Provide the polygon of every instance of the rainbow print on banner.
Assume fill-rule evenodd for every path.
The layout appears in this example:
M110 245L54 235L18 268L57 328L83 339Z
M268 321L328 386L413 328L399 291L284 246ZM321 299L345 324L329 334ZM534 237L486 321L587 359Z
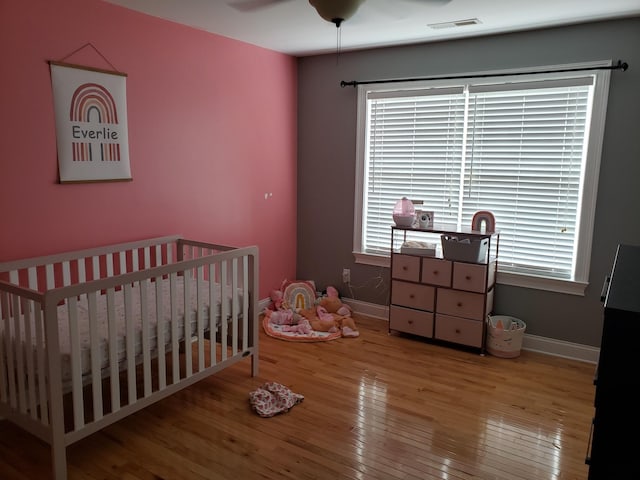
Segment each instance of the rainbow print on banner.
M56 62L50 62L54 104L59 172L61 183L132 180L129 159L126 99L126 75L118 72L112 72Z

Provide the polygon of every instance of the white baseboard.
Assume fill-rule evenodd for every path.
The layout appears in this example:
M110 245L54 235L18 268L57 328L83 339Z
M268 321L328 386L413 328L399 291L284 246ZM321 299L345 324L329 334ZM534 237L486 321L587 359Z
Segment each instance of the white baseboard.
M258 309L259 312L261 313L268 307L271 302L271 300L270 298L267 298L259 300Z
M545 354L597 364L599 355L599 349L592 346L584 345L525 333L522 344L522 350L533 351ZM342 298L343 302L351 307L353 312L387 321L389 312L388 306L381 305L364 302L348 298ZM270 299L264 299L260 301L260 312L269 305Z
M527 350L590 363L596 364L599 356L599 349L592 346L584 345L525 333L522 344L522 350ZM343 302L349 305L354 312L388 321L388 306L367 303L347 298L342 298Z

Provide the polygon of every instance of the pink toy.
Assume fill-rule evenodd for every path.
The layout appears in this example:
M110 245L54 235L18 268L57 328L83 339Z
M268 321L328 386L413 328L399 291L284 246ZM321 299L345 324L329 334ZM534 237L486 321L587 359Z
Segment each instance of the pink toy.
M322 306L317 306L316 308L316 312L319 319L324 322L334 322L334 317Z
M269 322L273 324L280 325L295 325L301 317L290 310L280 310L274 311L266 310L264 314L269 316Z
M271 295L270 293L271 302L270 307L269 305L270 310L275 311L283 309L283 292L279 290L272 290Z
M326 289L327 294L325 298L320 299L320 305L326 308L328 312L333 313L344 316L351 316L351 309L345 304L340 300L338 292L336 288L332 286L328 286Z
M308 335L313 331L309 321L307 319L303 319L296 325L286 325L282 327L282 332L291 332Z

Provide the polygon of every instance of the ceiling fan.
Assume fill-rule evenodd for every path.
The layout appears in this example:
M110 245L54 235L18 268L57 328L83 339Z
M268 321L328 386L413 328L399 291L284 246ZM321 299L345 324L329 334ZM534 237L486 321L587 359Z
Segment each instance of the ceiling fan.
M314 7L321 18L329 22L333 23L339 28L342 22L353 16L365 0L309 0L310 5ZM281 3L287 2L292 0L243 0L229 4L233 7L241 11L251 11ZM447 3L451 0L405 0L403 1Z

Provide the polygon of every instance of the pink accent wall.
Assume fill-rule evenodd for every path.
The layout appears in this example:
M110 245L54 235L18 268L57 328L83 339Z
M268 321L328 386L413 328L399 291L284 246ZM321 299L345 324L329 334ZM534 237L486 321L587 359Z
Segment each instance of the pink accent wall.
M295 278L296 242L297 79L295 58L141 14L98 0L3 0L0 4L0 43L3 53L0 92L0 261L46 254L116 242L177 233L193 239L240 246L255 244L260 248L260 298L264 298L286 278ZM127 74L128 126L132 182L77 184L59 184L52 94L48 59L106 69L114 68ZM89 46L66 58L89 41L100 53Z

